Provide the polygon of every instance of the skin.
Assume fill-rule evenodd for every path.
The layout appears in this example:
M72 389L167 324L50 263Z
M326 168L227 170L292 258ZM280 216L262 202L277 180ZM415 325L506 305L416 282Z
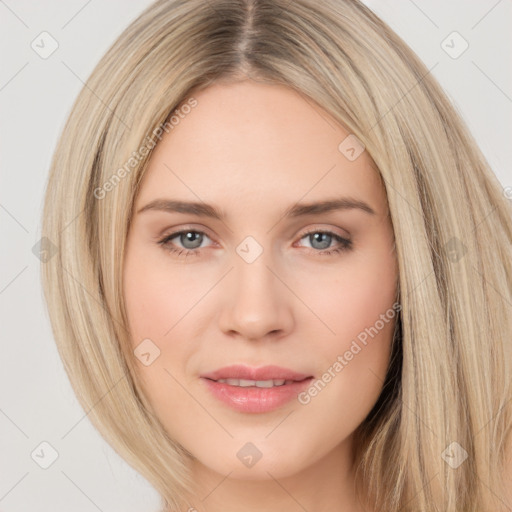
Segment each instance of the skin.
M199 375L232 364L279 365L320 378L348 349L359 334L374 323L395 304L398 269L386 194L370 156L365 151L352 162L337 147L350 134L309 99L286 87L247 80L226 84L216 84L193 95L199 103L156 146L135 204L135 212L157 198L212 203L227 216L222 220L185 213L149 210L134 215L128 236L124 270L125 297L134 350L147 337L160 349L160 354L150 365L137 364L145 391L167 432L195 457L190 463L198 490L188 504L199 511L352 511L364 510L355 500L353 484L353 434L372 408L381 391L389 361L394 321L389 321L307 405L292 400L274 412L243 413L232 410L209 393ZM369 204L376 214L353 208L294 218L283 217L284 210L298 202L308 203L346 196ZM248 235L254 238L264 251L250 264L235 251ZM252 468L241 463L236 453L249 441L263 454ZM306 234L328 231L351 240L353 249L325 255L320 252L341 246L334 237ZM177 236L164 247L157 242L181 229L206 233L196 239ZM186 258L170 252L169 247L197 251Z

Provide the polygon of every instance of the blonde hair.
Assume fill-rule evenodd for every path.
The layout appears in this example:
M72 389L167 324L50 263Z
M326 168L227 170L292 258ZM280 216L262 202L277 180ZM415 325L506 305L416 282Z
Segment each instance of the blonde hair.
M284 84L312 99L365 145L385 185L395 235L401 306L400 320L387 380L377 404L357 432L357 470L362 498L372 510L442 512L497 510L504 504L505 455L511 428L512 253L512 208L475 141L431 73L399 37L371 11L357 0L159 0L146 9L124 32L102 58L75 102L54 154L45 197L42 232L46 243L56 245L57 253L42 264L42 280L55 339L73 389L91 421L113 448L155 487L168 510L177 510L194 485L185 459L191 455L169 437L158 420L138 380L124 304L122 273L126 239L135 198L155 142L172 129L171 116L196 101L191 94L212 84L247 77L266 82ZM456 469L444 460L462 447L469 457Z

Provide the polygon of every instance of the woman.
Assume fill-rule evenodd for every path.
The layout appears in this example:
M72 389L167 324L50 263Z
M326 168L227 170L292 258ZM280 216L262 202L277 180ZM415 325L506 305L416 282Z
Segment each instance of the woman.
M479 149L433 77L407 46L365 6L355 1L164 1L154 3L123 33L96 68L76 102L55 153L46 194L43 233L61 250L43 266L43 284L57 344L74 389L94 424L111 445L161 493L164 510L269 510L490 511L509 510L511 397L511 207ZM101 91L101 103L89 91Z

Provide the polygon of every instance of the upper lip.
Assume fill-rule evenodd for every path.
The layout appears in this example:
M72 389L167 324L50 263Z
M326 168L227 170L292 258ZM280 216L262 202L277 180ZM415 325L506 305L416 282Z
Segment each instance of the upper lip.
M301 373L285 368L273 365L270 365L256 368L244 365L230 365L208 373L202 374L201 377L213 380L226 379L239 379L259 381L268 380L279 380L281 379L288 380L300 381L312 376Z

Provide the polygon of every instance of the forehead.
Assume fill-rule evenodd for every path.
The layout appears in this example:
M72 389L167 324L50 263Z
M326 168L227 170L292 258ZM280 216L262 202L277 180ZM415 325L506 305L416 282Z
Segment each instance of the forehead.
M353 162L342 153L343 141L351 134L310 99L283 85L267 84L250 81L228 84L215 84L192 95L198 104L179 117L179 122L162 139L155 148L145 175L137 202L138 206L150 200L168 195L195 200L199 199L220 203L225 201L228 195L233 204L239 199L241 204L250 199L278 203L296 202L303 198L310 201L336 195L358 196L375 205L377 210L385 209L385 195L376 167L365 150Z

